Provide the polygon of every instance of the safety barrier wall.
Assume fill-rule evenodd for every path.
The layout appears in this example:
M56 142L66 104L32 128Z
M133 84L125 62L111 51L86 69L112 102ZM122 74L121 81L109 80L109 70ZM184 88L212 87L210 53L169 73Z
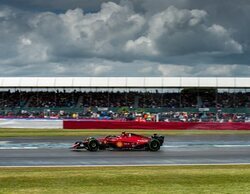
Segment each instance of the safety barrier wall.
M47 129L53 129L57 128L58 129L62 129L63 127L63 120L42 119L41 119L0 119L0 128L33 128L42 129L40 128Z
M146 122L124 121L92 121L70 120L64 120L63 124L63 128L66 129L148 129L169 130L173 129L178 130L198 129L209 130L250 130L250 123L211 123L203 122L195 123L173 122Z
M201 129L208 130L250 130L250 123L214 123L202 122L196 123L174 122L144 122L126 121L94 120L89 121L87 120L63 120L41 119L0 119L0 128L33 128L56 129L54 128L61 129L119 129L148 129L169 130L173 129L178 130Z

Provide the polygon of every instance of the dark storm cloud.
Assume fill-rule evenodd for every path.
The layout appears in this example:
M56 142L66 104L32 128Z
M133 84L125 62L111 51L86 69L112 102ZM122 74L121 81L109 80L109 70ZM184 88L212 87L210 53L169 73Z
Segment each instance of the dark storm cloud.
M109 1L107 0L0 0L0 3L4 5L8 5L14 7L32 11L49 11L56 12L54 11L64 12L68 10L68 9L72 9L81 8L87 12L95 12L99 10L102 3L107 2ZM119 0L114 0L112 1L118 3L121 1Z
M98 0L54 0L50 1L38 0L0 0L0 65L4 71L1 72L2 76L13 76L17 75L30 76L42 75L59 76L89 76L93 75L98 76L162 76L249 76L250 46L250 28L247 24L250 20L250 4L248 0L233 1L223 0L218 1L212 0L205 1L195 0L149 0L115 1L111 2Z
M207 22L214 23L221 25L230 31L232 37L236 39L239 43L240 42L246 52L249 52L250 48L249 49L250 41L249 35L250 33L250 25L246 25L250 23L250 4L249 0L240 0L236 1L232 0L208 0L204 1L196 0L158 0L156 4L155 1L149 0L144 0L141 6L144 8L145 12L149 12L152 14L158 13L158 12L163 10L167 7L173 5L177 8L182 9L194 9L203 10L207 12L208 16Z

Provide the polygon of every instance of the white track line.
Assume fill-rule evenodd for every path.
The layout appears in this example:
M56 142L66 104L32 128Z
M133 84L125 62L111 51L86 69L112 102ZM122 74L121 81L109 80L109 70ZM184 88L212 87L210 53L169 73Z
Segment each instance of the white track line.
M13 150L17 150L16 149L20 150L25 149L38 149L38 147L0 147L0 150L11 150L9 149Z
M11 142L12 141L0 141L0 145L3 144L7 144Z
M146 167L155 166L222 166L239 165L250 165L250 163L200 163L194 164L188 163L186 164L139 164L129 165L125 164L123 165L53 165L48 165L30 166L0 166L0 168L16 168L14 167L21 168L26 168L24 167L31 168L47 168L45 167L52 168L58 168L65 167L69 168L76 167L137 167L142 166Z

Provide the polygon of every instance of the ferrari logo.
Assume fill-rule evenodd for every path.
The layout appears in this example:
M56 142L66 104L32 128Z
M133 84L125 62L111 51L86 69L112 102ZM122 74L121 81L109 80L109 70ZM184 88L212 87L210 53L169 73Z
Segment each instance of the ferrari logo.
M118 141L116 145L118 146L116 147L120 147L119 148L123 146L123 143L119 141Z

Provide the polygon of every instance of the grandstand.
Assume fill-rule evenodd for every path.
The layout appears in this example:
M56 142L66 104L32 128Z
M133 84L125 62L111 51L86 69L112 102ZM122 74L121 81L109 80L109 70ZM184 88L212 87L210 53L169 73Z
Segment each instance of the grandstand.
M119 118L132 120L139 116L143 117L151 114L159 116L158 120L167 121L171 120L184 121L208 121L244 121L248 120L250 112L250 78L234 77L128 77L2 77L0 80L0 113L1 117L42 118L48 117L53 118L104 118L115 119Z

